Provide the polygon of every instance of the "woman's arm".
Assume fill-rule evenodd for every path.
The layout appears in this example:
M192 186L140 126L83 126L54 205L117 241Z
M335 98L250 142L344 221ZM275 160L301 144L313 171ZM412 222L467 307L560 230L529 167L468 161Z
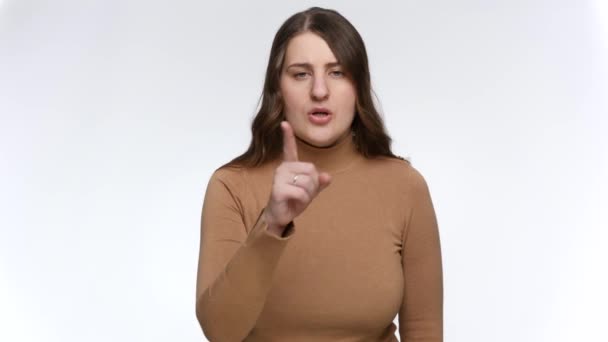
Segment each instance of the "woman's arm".
M237 189L242 189L244 184L235 184L235 175L218 170L213 174L208 184L203 205L201 221L201 235L196 294L196 315L206 337L212 341L243 341L254 326L263 308L275 269L283 251L294 231L293 229L286 230L284 236L280 237L267 230L268 226L260 212L257 222L251 229L246 229L243 218L242 201L247 201L236 194Z
M418 171L412 166L409 177L409 195L411 206L403 237L402 261L404 277L404 295L401 309L399 313L399 331L402 342L443 342L443 290L442 259L437 221L433 205L426 181Z
M268 204L260 213L252 229L246 229L243 223L244 208L254 202L253 198L237 195L236 190L246 188L247 184L238 182L239 176L224 170L226 177L222 178L219 170L214 173L209 182L204 202L201 223L201 241L197 285L196 313L204 333L211 341L241 341L249 334L263 308L272 280L274 271L282 253L294 231L293 219L303 212L317 195L330 184L331 176L323 172L319 172L312 163L298 162L296 142L293 130L288 122L284 121L281 125L283 136L283 160L274 173ZM232 179L236 184L229 183L228 178ZM298 176L303 178L299 183Z

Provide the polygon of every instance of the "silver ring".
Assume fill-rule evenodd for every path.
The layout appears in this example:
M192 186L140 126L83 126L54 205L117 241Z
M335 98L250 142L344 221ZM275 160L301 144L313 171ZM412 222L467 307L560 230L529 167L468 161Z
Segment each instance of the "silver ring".
M297 174L295 175L294 176L292 182L293 185L295 185L297 181L299 175Z

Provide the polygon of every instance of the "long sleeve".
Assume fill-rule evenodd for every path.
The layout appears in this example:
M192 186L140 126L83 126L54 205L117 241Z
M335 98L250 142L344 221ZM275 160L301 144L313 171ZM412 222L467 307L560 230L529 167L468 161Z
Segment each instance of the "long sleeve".
M399 331L402 342L443 342L443 289L442 260L437 220L428 187L424 177L413 167L409 176L409 195L411 206L403 237L402 261L404 278L404 293L402 305L399 314Z
M247 205L252 205L245 191L247 184L240 183L234 173L220 169L211 176L206 190L201 217L201 234L196 293L196 315L206 337L213 342L234 341L243 341L254 326L262 310L271 285L274 272L283 251L294 232L293 227L281 238L267 231L268 227L260 213L253 227L246 227L244 217Z

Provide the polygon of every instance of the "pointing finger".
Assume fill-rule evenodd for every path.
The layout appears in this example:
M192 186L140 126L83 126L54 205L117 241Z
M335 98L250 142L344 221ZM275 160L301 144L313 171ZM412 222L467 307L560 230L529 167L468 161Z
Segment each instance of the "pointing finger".
M295 138L292 127L291 128L290 124L286 121L281 122L281 126L283 133L283 160L290 162L298 161L297 148Z

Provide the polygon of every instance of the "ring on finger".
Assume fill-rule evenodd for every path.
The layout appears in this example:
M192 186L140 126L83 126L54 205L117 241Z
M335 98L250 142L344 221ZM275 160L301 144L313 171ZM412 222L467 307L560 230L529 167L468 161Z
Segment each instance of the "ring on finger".
M295 185L299 176L299 174L295 174L297 175L294 175L292 182L293 185Z

